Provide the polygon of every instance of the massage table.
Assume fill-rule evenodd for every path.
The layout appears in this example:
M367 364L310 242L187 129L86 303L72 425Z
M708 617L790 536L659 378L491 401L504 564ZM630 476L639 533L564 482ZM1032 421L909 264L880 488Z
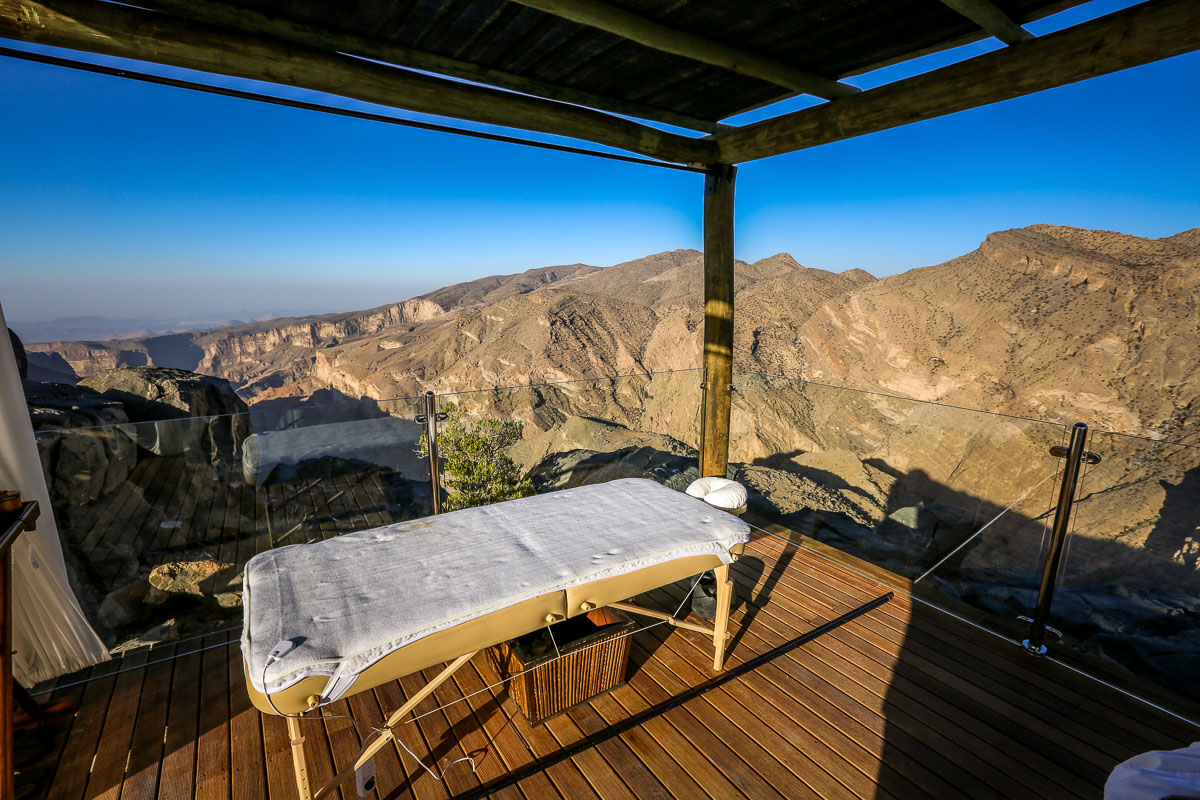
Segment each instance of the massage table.
M330 796L390 740L399 721L480 650L605 605L708 634L714 640L714 670L722 670L732 590L728 567L749 540L749 525L697 498L645 479L623 479L397 523L316 543L279 548L257 555L246 563L243 586L244 626L241 644L250 700L261 712L287 716L298 789L302 800ZM382 733L362 749L358 759L312 795L307 776L299 719L336 700L445 662L451 663L388 718ZM627 601L637 595L710 570L717 572L717 615L712 627L690 623Z

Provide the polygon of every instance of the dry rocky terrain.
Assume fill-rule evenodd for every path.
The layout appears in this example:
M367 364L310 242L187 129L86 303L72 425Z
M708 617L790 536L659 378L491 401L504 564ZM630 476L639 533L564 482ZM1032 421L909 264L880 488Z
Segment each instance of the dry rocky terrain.
M932 590L991 614L1010 632L1031 603L1059 463L1047 453L1078 419L1098 430L1090 444L1105 460L1085 475L1056 620L1078 651L1099 656L1188 695L1200 654L1200 228L1156 241L1104 231L1037 225L992 234L974 251L951 261L878 280L857 269L838 274L802 267L786 253L736 268L735 383L731 453L733 474L750 487L755 512L913 578L987 524L987 529L925 580ZM527 437L511 451L542 491L626 475L645 475L682 487L694 476L701 384L700 364L702 254L681 249L606 268L572 265L485 278L363 312L284 320L162 337L29 346L31 377L82 382L100 392L76 411L96 425L134 419L112 394L104 369L174 367L227 379L253 410L309 403L320 392L335 401L365 399L372 417L412 417L416 403L386 401L434 389L473 413L519 419ZM131 458L128 437L92 445L92 495L104 495L133 468L110 463ZM267 476L293 504L307 482L336 471L327 452ZM390 460L387 508L397 514L419 513L420 476ZM239 458L241 434L230 426L229 443L209 429L209 462L217 473ZM297 426L279 421L248 418L257 432ZM364 470L373 457L338 461L338 468ZM579 380L633 373L638 377ZM151 454L138 441L137 459Z

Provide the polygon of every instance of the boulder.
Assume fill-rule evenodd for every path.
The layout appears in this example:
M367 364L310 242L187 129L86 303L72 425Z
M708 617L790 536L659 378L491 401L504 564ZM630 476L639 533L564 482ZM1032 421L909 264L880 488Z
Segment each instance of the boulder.
M610 452L600 452L582 449L550 454L541 460L529 473L537 492L541 493L624 478L649 478L681 491L698 475L694 459L646 447L628 447Z
M170 619L129 640L123 642L112 648L110 652L115 656L144 647L163 644L179 638L179 631L175 619Z
M226 380L182 370L156 367L133 367L98 372L80 381L80 386L93 390L107 399L122 403L129 420L135 424L137 444L156 455L185 455L192 463L208 463L222 470L240 466L241 444L251 432L247 406Z
M56 512L69 518L72 510L92 504L102 495L115 490L123 484L136 463L135 432L122 404L89 389L54 383L36 383L25 381L24 389L44 473Z
M517 442L508 449L508 455L527 472L554 454L583 450L603 453L638 447L648 448L673 455L695 458L697 454L695 449L667 435L633 430L612 422L591 418L574 416L566 419L544 432Z
M199 599L215 599L218 595L226 593L231 583L240 584L240 580L231 580L235 564L207 559L203 560L170 562L156 566L151 571L148 578L150 586L159 593L168 596L177 595L190 596ZM152 600L164 599L156 596Z
M151 589L150 584L144 579L139 579L109 592L104 598L97 611L97 617L102 626L114 631L133 625L147 618L150 607L146 601Z

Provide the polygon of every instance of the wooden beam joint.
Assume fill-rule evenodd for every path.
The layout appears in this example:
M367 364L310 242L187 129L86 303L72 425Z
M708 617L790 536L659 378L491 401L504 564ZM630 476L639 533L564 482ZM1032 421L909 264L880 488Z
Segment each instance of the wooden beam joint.
M1024 29L1003 11L988 0L940 0L943 4L969 19L985 31L1008 45L1033 39L1033 35Z
M1123 70L1200 49L1200 4L1194 0L1147 0L1141 4L1069 28L917 76L872 89L861 94L748 125L717 136L723 163L740 163L807 148L926 120Z
M860 91L857 87L814 74L764 56L671 27L599 0L512 0L518 3L558 17L605 31L645 46L763 80L791 90L828 99L853 95Z

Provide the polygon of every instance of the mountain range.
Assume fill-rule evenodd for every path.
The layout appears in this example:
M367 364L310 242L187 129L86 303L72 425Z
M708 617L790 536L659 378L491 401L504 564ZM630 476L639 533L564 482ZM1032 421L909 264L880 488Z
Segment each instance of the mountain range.
M862 269L836 273L804 267L786 253L736 267L735 368L792 377L1005 413L1062 421L1076 416L1124 432L1193 434L1200 409L1200 372L1195 368L1200 329L1200 228L1158 240L1061 226L1037 225L990 234L976 250L947 262L876 280ZM538 268L512 275L486 277L360 312L289 318L159 336L36 344L29 347L35 377L83 376L118 366L155 365L187 369L228 378L250 403L304 397L320 389L334 389L348 396L380 399L415 395L426 389L456 391L607 375L692 368L700 364L702 253L678 249L603 268L581 264Z

